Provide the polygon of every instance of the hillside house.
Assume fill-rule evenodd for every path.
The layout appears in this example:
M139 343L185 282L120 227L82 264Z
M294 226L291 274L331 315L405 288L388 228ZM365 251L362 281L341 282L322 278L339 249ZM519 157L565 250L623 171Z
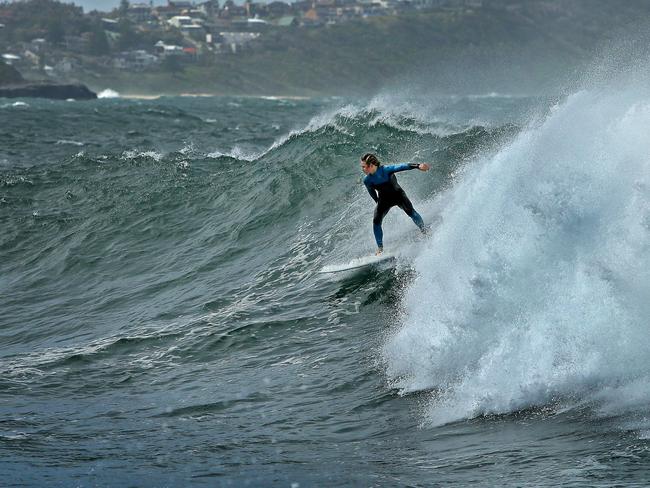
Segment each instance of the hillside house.
M193 19L189 16L174 16L167 21L169 25L180 29L182 27L186 26L193 25Z
M80 36L64 36L64 42L65 48L69 51L81 53L86 51L89 45L90 40L87 34Z
M184 56L183 47L175 45L166 45L162 40L157 42L154 46L154 51L159 57L164 58L171 56Z
M10 65L14 65L20 62L21 61L21 57L10 53L5 53L7 54L2 54L1 58L4 63Z
M299 23L296 17L291 15L287 16L283 16L275 20L274 23L277 27L291 27L299 25Z
M260 33L252 32L219 32L221 44L229 49L233 54L245 47L247 44L256 39L260 36Z
M196 24L191 24L189 25L182 25L179 29L183 34L195 40L200 41L204 40L205 36L207 32L204 26Z
M36 53L41 53L47 50L48 46L48 44L46 40L42 38L35 38L30 41L29 45L29 49Z
M233 1L228 0L224 6L224 7L219 13L219 17L229 19L241 17L240 18L247 16L247 11L245 7L236 5Z
M132 21L136 23L143 23L148 22L154 19L152 13L152 9L150 5L145 3L136 3L134 4L130 4L127 11L127 17Z
M120 53L119 55L114 58L113 63L114 67L118 69L141 71L148 69L158 64L160 60L157 56L151 54L143 50L135 50Z

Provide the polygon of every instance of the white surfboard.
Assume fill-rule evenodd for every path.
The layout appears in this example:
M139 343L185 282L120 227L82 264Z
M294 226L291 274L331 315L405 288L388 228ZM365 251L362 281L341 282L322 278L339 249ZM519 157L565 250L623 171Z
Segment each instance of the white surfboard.
M322 268L319 272L322 273L333 273L357 269L378 264L381 263L390 261L395 259L394 255L386 253L381 253L383 254L362 257L353 259L347 263L328 265Z

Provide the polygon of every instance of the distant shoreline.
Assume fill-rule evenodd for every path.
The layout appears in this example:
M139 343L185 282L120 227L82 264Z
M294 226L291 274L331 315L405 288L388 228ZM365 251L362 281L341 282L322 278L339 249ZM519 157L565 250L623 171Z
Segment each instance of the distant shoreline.
M175 94L163 93L155 95L147 94L120 94L117 92L119 94L116 98L140 100L153 100L165 97L176 97L197 98L206 97L204 98L219 97L248 98L252 98L272 100L309 100L313 98L308 96L284 95L230 95L222 94L200 93L183 93Z

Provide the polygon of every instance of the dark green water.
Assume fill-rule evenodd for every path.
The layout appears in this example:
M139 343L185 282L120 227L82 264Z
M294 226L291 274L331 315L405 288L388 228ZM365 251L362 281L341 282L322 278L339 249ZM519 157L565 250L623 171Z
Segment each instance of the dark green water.
M87 103L0 100L0 465L3 486L643 486L649 483L650 350L648 340L649 242L648 144L641 136L650 119L650 105L642 95L581 93L555 104L548 100L499 96L412 100L386 96L365 100L311 100L211 98L103 99ZM400 173L399 180L434 233L420 240L410 220L394 208L384 222L385 245L399 256L395 264L335 275L317 273L322 267L372 253L372 203L359 179L358 157L371 150L388 162L432 162L432 171Z

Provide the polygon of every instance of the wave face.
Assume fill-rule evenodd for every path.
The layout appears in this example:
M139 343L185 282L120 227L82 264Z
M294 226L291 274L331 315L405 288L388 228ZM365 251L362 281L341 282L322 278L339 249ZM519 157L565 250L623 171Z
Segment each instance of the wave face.
M436 425L489 414L504 414L532 408L550 408L554 411L586 410L598 418L619 418L618 427L637 431L641 437L647 436L650 395L650 341L648 332L650 309L650 140L644 135L650 122L650 99L648 90L628 87L619 91L581 91L554 107L546 119L527 128L492 156L478 158L451 190L440 196L442 221L429 245L416 260L417 275L407 293L402 327L385 343L384 354L391 383L403 391L434 390L425 412L427 422Z
M6 302L9 321L20 335L25 320L34 320L34 315L22 315L25 300L33 306L51 296L58 306L37 312L41 333L35 335L36 343L16 340L16 352L47 345L52 338L60 345L76 344L80 330L95 327L94 335L118 334L126 326L121 316L131 307L139 309L143 319L155 320L205 306L205 295L189 292L199 284L235 303L250 288L249 277L261 263L270 259L283 284L309 276L329 251L342 258L355 253L360 241L371 247L368 230L360 228L367 199L359 183L358 152L373 147L395 160L439 158L438 174L429 188L420 187L413 195L432 195L462 159L512 132L512 127L463 126L404 115L403 111L382 111L377 102L364 105L323 101L297 103L284 100L212 100L212 106L198 99L143 101L106 100L76 107L78 114L52 102L32 102L34 106L7 106L3 110L15 129L2 134L6 155L1 176L3 233L0 247L5 255L5 291L21 298ZM90 310L103 310L99 320L85 321L82 304ZM33 132L36 117L42 118L44 138ZM259 286L269 286L262 275ZM260 248L265 250L260 257L253 257Z
M414 98L383 95L367 100L214 98L102 99L81 103L38 101L0 103L0 465L6 486L296 486L465 486L484 479L486 486L588 484L649 481L644 419L648 397L647 320L648 273L647 128L650 106L635 91L577 93L558 104L547 99L500 96ZM398 180L433 231L426 239L397 208L385 218L385 247L396 259L388 265L329 275L319 270L373 253L372 202L360 182L359 156L368 151L377 152L385 162L433 162L431 172L401 172Z

